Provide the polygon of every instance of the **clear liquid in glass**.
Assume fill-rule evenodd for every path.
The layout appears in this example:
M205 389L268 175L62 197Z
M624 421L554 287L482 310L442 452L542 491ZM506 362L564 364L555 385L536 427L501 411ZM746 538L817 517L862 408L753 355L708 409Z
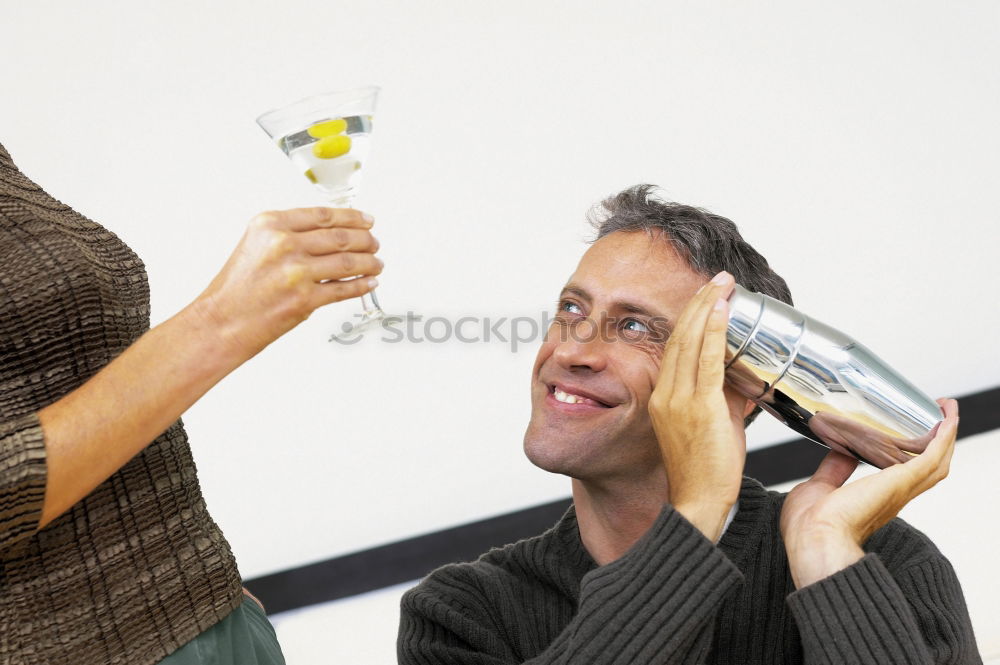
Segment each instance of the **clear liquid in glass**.
M360 182L361 170L368 156L372 119L372 115L356 115L340 118L320 119L303 128L280 137L277 141L278 146L290 159L299 171L323 193L324 197L336 206L349 206Z

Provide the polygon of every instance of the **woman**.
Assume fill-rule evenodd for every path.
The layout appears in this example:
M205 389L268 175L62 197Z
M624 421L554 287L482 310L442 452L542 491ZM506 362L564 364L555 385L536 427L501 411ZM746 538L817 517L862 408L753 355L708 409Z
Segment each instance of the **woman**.
M383 263L373 255L379 245L369 231L372 219L356 211L315 208L263 213L255 217L221 272L200 296L169 320L149 330L149 292L143 262L115 235L47 195L16 168L8 153L0 145L0 662L16 664L189 663L205 655L243 664L283 662L272 630L258 604L244 594L232 551L205 508L180 415L217 382L324 304L359 296L373 288Z

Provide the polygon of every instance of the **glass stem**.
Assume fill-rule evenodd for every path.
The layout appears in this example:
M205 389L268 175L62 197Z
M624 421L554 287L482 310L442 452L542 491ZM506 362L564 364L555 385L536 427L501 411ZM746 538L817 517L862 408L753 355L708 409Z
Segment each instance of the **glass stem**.
M375 311L382 311L375 293L374 289L360 297L362 304L363 310L366 314Z

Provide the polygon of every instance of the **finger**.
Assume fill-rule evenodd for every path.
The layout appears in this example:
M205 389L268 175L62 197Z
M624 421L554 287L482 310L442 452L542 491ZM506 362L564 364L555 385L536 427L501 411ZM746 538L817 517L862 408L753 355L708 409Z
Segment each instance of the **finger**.
M337 227L333 228L316 229L304 232L297 236L301 241L303 249L310 255L319 256L341 252L375 252L379 246L377 239L366 229Z
M949 445L941 458L935 463L928 460L921 460L922 455L900 466L912 470L910 477L910 485L908 501L933 487L946 477L950 470L950 463L954 449L954 445ZM919 461L923 464L920 468L913 467Z
M733 287L733 278L729 273L722 271L713 277L711 281L705 283L688 302L677 319L674 331L688 327L692 321L704 316L718 298L722 296L724 290L726 297Z
M959 405L957 400L953 399L941 399L939 402L946 418L953 418L957 420L959 417Z
M942 405L945 415L945 419L937 425L937 431L924 452L905 464L911 469L915 475L918 494L925 491L939 482L948 475L957 437L958 417L958 403L954 400L949 400Z
M891 443L901 450L914 455L918 455L925 452L930 443L936 434L939 426L935 426L928 432L922 436L908 439L891 438ZM946 406L950 415L952 407L948 404L955 401L947 399L938 399L936 401L941 408L943 413ZM912 455L908 455L903 461L908 461ZM955 404L956 411L955 415L957 416L957 401Z
M946 417L950 418L954 417L953 426L954 431L951 436L943 462L943 469L945 476L950 470L950 464L954 453L958 432L960 419L959 416L959 405L957 400L951 399L949 404L944 407Z
M726 338L726 332L728 324L728 303L724 298L718 298L710 311L705 325L704 334L698 368L696 391L701 394L706 395L716 393L722 388L725 370Z
M914 462L920 461L913 466L922 466L926 463L935 468L948 453L948 449L952 447L957 436L958 414L958 405L956 400L943 400L942 407L945 418L936 425L936 431L922 454L914 458Z
M681 314L675 322L666 343L661 361L657 383L657 389L672 393L675 387L675 382L677 374L677 363L680 350L690 342L685 335L691 318L701 305L715 302L711 297L713 290L726 287L720 287L710 281L704 285L687 304ZM715 276L713 280L718 279L725 280L728 273L723 272Z
M362 228L367 229L373 225L370 217L366 218L365 214L358 210L341 208L317 207L311 207L277 211L270 211L259 214L252 219L252 224L274 229L281 229L295 231L306 231L319 228L339 227Z
M352 279L328 281L317 285L310 295L312 302L313 309L332 303L359 297L373 290L379 281L375 278L366 276Z
M380 259L369 253L342 252L308 259L306 264L309 276L313 281L318 282L329 280L339 280L362 275L371 276L381 273L384 264Z
M659 372L654 392L661 391L665 394L670 394L673 390L673 382L676 375L676 366L677 350L676 345L667 340L659 368Z
M933 438L924 452L901 464L888 466L878 473L863 479L863 482L872 483L881 488L887 507L891 508L892 516L907 503L935 485L947 475L954 446L957 421L957 403L946 407L946 419L937 425Z
M939 398L934 401L942 408L942 412L945 408L950 402L955 402L956 412L957 416L957 401L952 398Z
M681 316L670 340L676 347L676 356L673 383L674 389L686 393L695 391L707 321L722 293L730 291L733 285L732 277L727 273L720 273L697 294L685 309Z
M937 475L933 484L935 484L946 477L950 472L950 466L956 446L957 434L957 420L954 426L954 433L948 439L948 444L944 455L938 464L936 471Z
M831 450L823 459L809 481L830 486L835 489L841 487L850 477L858 465L858 460L847 455Z

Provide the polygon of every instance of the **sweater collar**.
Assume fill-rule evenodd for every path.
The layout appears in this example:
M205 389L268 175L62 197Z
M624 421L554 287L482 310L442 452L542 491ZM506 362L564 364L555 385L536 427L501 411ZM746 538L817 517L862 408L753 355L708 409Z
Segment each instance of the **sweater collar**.
M772 493L767 490L755 479L744 476L737 504L738 508L717 546L739 567L744 560L749 549L755 547L771 521ZM578 598L579 584L585 574L598 567L583 545L575 510L575 505L571 505L565 514L550 532L560 551L560 581L573 598Z
M556 547L558 565L557 580L564 593L578 601L580 589L580 582L585 575L598 567L596 563L583 546L575 510L575 504L571 504L567 511L550 532Z
M757 546L762 536L772 523L774 517L772 513L773 493L768 491L755 479L744 476L738 501L738 509L732 521L721 537L718 546L740 569L748 551Z

